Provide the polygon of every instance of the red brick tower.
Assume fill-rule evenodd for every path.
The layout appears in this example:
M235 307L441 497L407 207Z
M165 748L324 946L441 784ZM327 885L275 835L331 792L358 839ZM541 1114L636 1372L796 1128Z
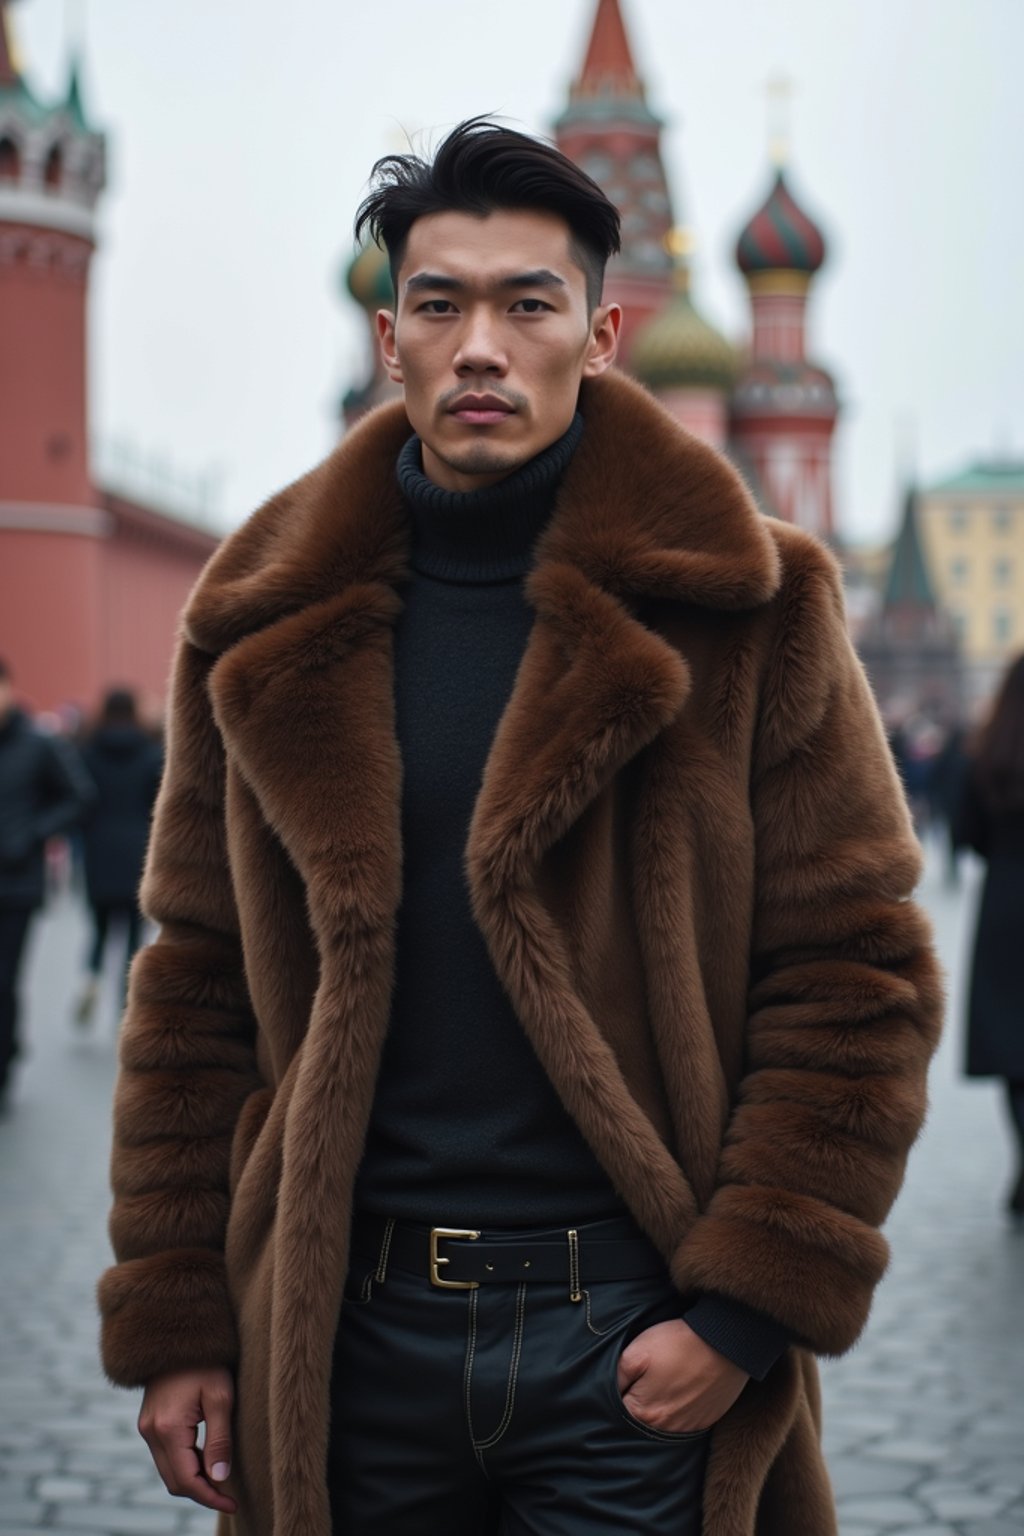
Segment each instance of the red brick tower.
M752 338L750 356L738 380L732 402L732 443L740 461L750 469L768 510L827 539L834 537L831 483L831 444L838 412L837 394L829 372L807 359L805 347L806 308L813 277L825 261L825 243L821 232L793 198L780 164L767 199L741 233L735 257L746 280L752 307Z
M554 125L557 146L596 181L622 214L622 252L609 265L604 297L622 304L624 311L620 361L628 367L634 331L664 306L673 288L673 261L666 241L674 222L660 148L661 121L647 105L645 88L635 66L619 0L599 0L581 73L571 87L569 104Z
M64 100L50 106L37 98L21 72L12 43L7 0L0 0L0 540L0 649L9 656L23 691L35 697L51 667L57 631L82 633L65 662L67 692L84 694L92 687L99 668L99 633L91 618L99 598L101 513L96 509L88 460L86 320L89 265L95 246L94 210L105 181L105 141L86 121L75 67ZM19 655L10 650L17 634Z

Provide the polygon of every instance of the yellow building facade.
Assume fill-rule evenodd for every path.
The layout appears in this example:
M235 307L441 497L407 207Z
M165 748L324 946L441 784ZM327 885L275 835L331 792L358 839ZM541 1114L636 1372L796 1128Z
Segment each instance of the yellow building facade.
M989 696L1010 657L1024 650L1024 461L999 460L980 462L920 493L919 524L922 545L937 596L954 619L961 641L969 696L976 701Z

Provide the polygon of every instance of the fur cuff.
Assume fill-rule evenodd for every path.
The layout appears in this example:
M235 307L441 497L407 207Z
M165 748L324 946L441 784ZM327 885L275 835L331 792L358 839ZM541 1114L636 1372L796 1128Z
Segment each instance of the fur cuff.
M874 1289L886 1269L889 1247L878 1231L845 1212L808 1197L779 1189L732 1185L721 1190L675 1253L670 1268L676 1284L684 1292L718 1292L769 1316L815 1353L838 1356L853 1346L866 1322Z
M226 1284L223 1255L211 1250L196 1249L169 1251L125 1262L108 1270L99 1281L98 1299L103 1321L101 1349L104 1369L113 1384L127 1387L143 1386L155 1375L194 1367L233 1366L238 1356L237 1332Z

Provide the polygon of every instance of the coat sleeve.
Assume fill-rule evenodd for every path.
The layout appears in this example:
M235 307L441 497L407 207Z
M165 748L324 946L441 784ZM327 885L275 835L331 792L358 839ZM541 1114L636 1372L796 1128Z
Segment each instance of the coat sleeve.
M714 1195L674 1256L673 1273L681 1289L729 1296L775 1319L798 1340L822 1354L840 1354L855 1342L866 1320L874 1287L885 1270L889 1251L879 1229L902 1183L906 1157L925 1117L925 1072L941 1028L942 988L926 918L910 899L920 868L919 851L871 692L847 636L839 574L830 556L815 542L786 530L791 558L763 687L752 778L756 871L750 991L744 1068L727 1129Z
M211 659L184 641L176 662L167 767L157 804L141 897L144 912L160 926L159 937L135 960L120 1048L120 1071L115 1094L110 1233L117 1262L99 1283L103 1365L115 1384L139 1386L158 1373L192 1367L233 1364L237 1355L236 1329L226 1284L223 1249L228 1206L230 1140L244 1099L260 1085L254 1051L255 1027L244 975L239 929L226 852L223 752L205 689Z

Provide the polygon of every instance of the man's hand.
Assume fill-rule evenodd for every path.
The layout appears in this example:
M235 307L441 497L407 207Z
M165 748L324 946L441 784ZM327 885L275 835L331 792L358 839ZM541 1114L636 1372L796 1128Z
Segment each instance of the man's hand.
M231 1514L237 1509L235 1501L215 1487L229 1476L232 1451L231 1430L234 1384L232 1374L224 1368L172 1372L152 1379L145 1390L138 1426L164 1483L170 1494L187 1497L210 1509ZM204 1421L207 1426L203 1451L197 1450L197 1426Z
M709 1428L733 1405L749 1379L749 1375L710 1346L681 1319L661 1322L646 1329L629 1343L619 1359L617 1378L624 1405L631 1415L654 1428L681 1434Z

